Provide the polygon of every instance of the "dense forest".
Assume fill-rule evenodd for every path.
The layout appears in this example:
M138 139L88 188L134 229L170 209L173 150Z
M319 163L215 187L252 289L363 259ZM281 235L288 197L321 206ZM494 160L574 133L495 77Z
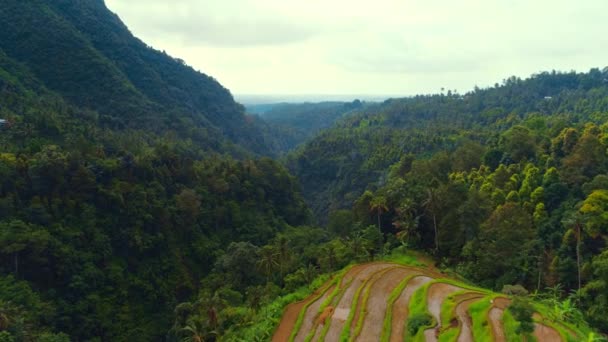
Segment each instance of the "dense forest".
M359 100L355 100L351 102L290 103L284 103L246 106L246 110L250 113L258 115L264 121L260 126L267 129L263 134L269 138L265 140L272 147L269 149L279 155L289 152L318 134L323 130L329 128L338 120L343 117L356 112L369 105Z
M355 102L279 106L262 117L250 116L216 80L134 38L118 17L97 0L10 0L0 3L0 116L0 176L0 341L39 341L268 340L286 304L309 294L333 273L352 263L385 258L415 250L431 256L438 267L472 283L499 291L505 286L519 285L570 310L562 319L589 323L597 330L608 333L608 153L608 68L581 73L544 72L526 79L508 78L501 84L463 94L451 92L390 100L375 104Z

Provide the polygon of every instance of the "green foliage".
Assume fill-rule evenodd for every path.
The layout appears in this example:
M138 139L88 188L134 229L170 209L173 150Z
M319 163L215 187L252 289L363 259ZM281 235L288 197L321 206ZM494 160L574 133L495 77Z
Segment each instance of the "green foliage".
M520 297L515 297L512 302L507 309L512 313L513 317L518 323L518 325L515 331L518 334L523 335L527 335L531 334L534 330L534 326L532 316L534 312L534 309L530 303Z
M417 335L418 331L425 328L429 327L433 325L434 320L432 316L428 314L417 314L411 316L408 318L407 327L408 334L411 336Z

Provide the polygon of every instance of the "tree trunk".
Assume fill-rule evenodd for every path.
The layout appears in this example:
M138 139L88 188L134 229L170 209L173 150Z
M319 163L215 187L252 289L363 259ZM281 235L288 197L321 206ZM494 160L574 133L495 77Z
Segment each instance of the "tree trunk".
M378 225L378 229L381 233L381 210L379 207L378 211L377 220Z
M435 252L438 252L439 248L438 241L438 232L436 220L436 216L437 215L433 214L433 223L434 227L435 243Z
M541 282L542 266L542 253L539 257L538 264L538 272L537 287L537 291L540 291Z
M581 278L580 253L581 232L581 228L579 223L577 223L577 243L576 247L577 261L578 284L578 290L580 293L581 287Z

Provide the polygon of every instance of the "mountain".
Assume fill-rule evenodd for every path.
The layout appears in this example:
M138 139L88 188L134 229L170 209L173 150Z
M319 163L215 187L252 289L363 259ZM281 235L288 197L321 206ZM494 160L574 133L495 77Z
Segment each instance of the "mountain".
M253 158L267 151L263 136L229 92L213 79L190 68L178 60L150 48L130 34L126 27L98 0L44 1L11 1L0 2L0 163L0 341L156 341L165 339L173 323L175 306L196 296L204 288L200 281L216 267L230 244L245 241L258 245L268 244L280 232L309 223L310 215L296 182L281 164L268 158Z
M58 94L72 105L99 113L98 124L104 127L117 128L145 129L160 132L174 130L185 136L200 140L210 135L244 146L249 150L258 153L266 152L261 138L245 117L243 107L235 102L230 92L212 78L189 67L182 61L152 48L133 36L117 16L108 10L102 0L88 0L84 1L66 0L53 1L45 0L22 1L10 0L0 4L0 24L4 28L0 34L0 48L7 57L27 68L35 78L49 90Z
M380 104L370 106L357 115L352 115L309 141L301 148L287 156L289 169L298 177L307 200L321 222L327 222L328 213L334 210L350 207L367 188L374 189L382 186L388 181L389 167L408 154L418 157L425 157L439 151L453 151L466 141L472 141L487 146L496 146L500 134L529 117L536 116L540 120L549 120L560 114L559 120L572 122L592 120L600 125L602 118L595 114L608 111L606 98L608 82L608 68L602 70L594 69L587 73L570 73L544 72L523 80L513 77L488 89L477 89L465 94L449 93L388 100Z
M355 99L353 102L331 102L309 103L283 103L267 105L253 105L247 106L247 111L259 115L261 121L257 126L266 128L264 136L272 138L268 139L269 145L274 146L271 150L278 154L283 154L296 148L323 130L330 128L336 121L367 106L368 104Z

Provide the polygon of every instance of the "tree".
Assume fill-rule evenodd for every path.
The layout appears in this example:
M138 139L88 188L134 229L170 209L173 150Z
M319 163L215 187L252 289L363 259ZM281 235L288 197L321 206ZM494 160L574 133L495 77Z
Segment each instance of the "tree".
M536 244L533 221L530 213L526 212L520 205L513 203L507 203L497 207L487 220L481 226L479 237L474 242L473 253L476 258L473 262L475 266L474 277L494 287L499 288L506 284L524 283L526 280L533 281L527 265L534 265L534 255L540 254L535 251Z
M387 201L385 197L380 195L377 195L373 197L373 198L370 202L370 211L376 212L377 218L377 223L378 231L382 232L381 227L381 217L383 212L388 210Z
M513 127L501 135L500 142L501 149L508 153L511 158L516 162L526 159L530 160L536 156L536 143L531 131L527 127L521 126L513 126Z
M259 259L257 262L258 269L262 271L266 276L266 282L269 283L270 281L270 277L272 273L279 265L279 261L280 253L272 246L264 246L260 251L259 255Z
M608 250L604 251L593 259L592 266L593 274L595 279L587 284L585 286L582 291L583 303L587 319L593 324L598 327L603 331L608 331Z
M286 265L289 265L291 257L290 247L289 244L289 240L283 235L279 235L275 240L275 244L274 248L276 249L278 255L279 261L279 265L281 282L283 282L284 274L284 269Z
M565 214L563 219L562 224L572 230L574 235L576 239L576 248L575 246L576 254L576 259L578 287L577 288L580 292L582 283L581 274L581 242L582 226L581 217L578 212L570 211Z
M512 313L515 320L519 323L516 329L516 333L522 335L524 341L527 341L528 337L534 330L534 323L533 318L534 308L529 302L524 299L520 297L515 297L510 305L509 304L508 310Z
M595 238L601 235L602 236L608 235L608 190L594 190L582 203L582 205L579 210L579 213L585 217L585 230L591 237Z
M439 253L439 243L437 221L437 217L440 207L440 202L439 193L438 189L429 186L426 190L426 198L423 203L423 205L427 212L431 217L434 231L434 235L435 253Z

